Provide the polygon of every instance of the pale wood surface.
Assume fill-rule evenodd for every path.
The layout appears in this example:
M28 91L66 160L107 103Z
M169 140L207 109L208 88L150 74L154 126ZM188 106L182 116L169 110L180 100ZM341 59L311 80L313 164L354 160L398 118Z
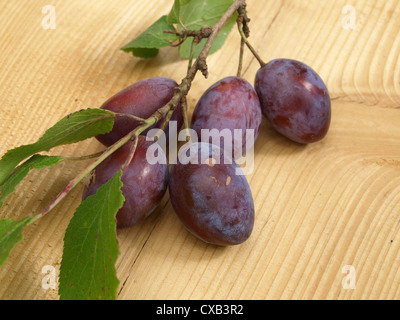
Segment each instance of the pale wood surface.
M248 11L251 18L251 41L265 60L281 57L299 59L312 66L325 79L333 100L333 115L330 133L322 142L304 147L293 144L274 132L264 120L256 147L255 172L248 177L255 201L256 223L252 237L243 245L224 249L204 244L189 234L177 218L166 196L160 209L141 225L117 233L121 253L117 265L120 281L119 299L400 299L400 54L400 2L396 0L296 0L286 1L248 0ZM16 1L0 0L0 114L1 156L8 149L35 141L46 129L68 113L87 107L97 107L112 94L141 79L156 76L172 77L179 82L185 74L187 63L180 60L174 49L165 48L155 60L140 60L121 52L119 48L152 24L159 15L168 13L173 1L103 0L20 0ZM53 265L58 270L61 258L64 232L80 200L82 189L81 185L52 213L26 230L24 241L17 245L10 258L0 270L0 299L58 299L57 290L44 290L41 286L43 265ZM69 163L30 174L0 211L0 218L22 218L36 213L50 202L86 163ZM209 80L198 76L189 95L190 110L204 90L219 78L237 73L239 35L234 31L230 35L223 49L209 58ZM93 140L57 149L51 154L82 155L102 150L100 144ZM56 8L56 30L42 29L42 7L49 4ZM344 5L353 5L356 11L356 28L348 31L342 27ZM354 266L356 273L356 290L344 290L342 268L347 265ZM244 77L252 83L258 64L247 50L244 60Z

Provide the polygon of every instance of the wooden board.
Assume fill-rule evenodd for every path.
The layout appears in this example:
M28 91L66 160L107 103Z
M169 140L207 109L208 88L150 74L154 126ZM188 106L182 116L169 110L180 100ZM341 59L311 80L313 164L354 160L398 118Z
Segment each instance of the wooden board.
M265 119L256 145L255 172L247 177L255 200L256 218L254 233L244 245L227 248L217 248L197 240L186 231L175 215L166 195L162 205L144 224L117 233L121 251L117 266L120 281L118 299L400 299L400 38L400 2L396 0L317 0L265 1L248 0L248 13L251 19L251 42L265 60L282 57L301 60L313 67L326 82L333 100L333 115L330 133L322 142L304 147L291 143L273 131ZM118 49L143 31L161 15L169 12L173 0L86 0L52 1L56 14L56 29L45 30L41 24L46 15L41 9L50 3L46 0L0 1L0 115L1 155L11 148L36 141L46 129L68 113L88 107L99 107L108 97L129 85L146 77L165 76L181 81L186 72L187 62L180 60L175 49L165 48L155 60L139 60ZM57 290L42 288L43 267L47 265L59 270L65 229L80 201L83 186L78 186L56 210L27 229L24 241L18 244L9 259L0 270L0 299L58 299ZM69 163L30 174L0 211L0 218L20 218L37 213L49 203L75 174L84 168L85 163ZM235 30L229 36L223 49L208 58L210 74L208 81L198 75L188 98L190 111L204 90L222 77L235 74L238 60L239 36ZM82 155L100 151L101 145L92 139L81 144L56 148L51 154ZM244 77L252 83L259 65L247 50L244 59ZM355 289L347 286L353 274Z

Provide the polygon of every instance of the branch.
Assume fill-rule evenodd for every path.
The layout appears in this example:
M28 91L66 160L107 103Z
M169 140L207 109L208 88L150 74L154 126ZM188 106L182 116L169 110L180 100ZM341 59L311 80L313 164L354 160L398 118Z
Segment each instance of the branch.
M207 38L210 36L213 30L211 26L206 28L202 28L199 30L184 30L180 31L176 30L165 30L164 33L170 34L174 34L180 38L182 39L176 44L171 45L175 47L180 45L189 37L194 37L193 41L196 43L200 43L202 39Z
M176 90L174 95L167 105L160 109L160 110L168 106L169 110L174 111L182 100L182 99L186 97L191 87L191 85L198 71L201 71L206 79L208 76L208 67L206 61L212 46L221 30L228 22L234 14L242 8L246 8L246 0L236 0L220 19L217 23L210 27L202 29L198 31L185 30L187 36L201 37L201 39L208 38L203 48L198 57L193 64L188 70L186 76Z
M144 131L159 121L166 116L169 110L166 106L156 111L152 116L145 120L143 124L137 127L129 133L124 137L108 148L100 155L98 159L83 170L78 176L71 180L65 188L57 197L54 201L33 218L33 222L39 219L48 213L58 205L69 193L73 189L87 176L101 163L112 154L124 145L133 139L139 140L136 138ZM131 150L132 154L131 157L133 157L134 150Z
M242 38L242 44L244 43L249 49L260 64L261 67L265 66L266 64L261 58L257 52L252 46L249 42L247 38L250 36L250 31L248 25L250 21L250 20L247 15L246 10L246 4L238 9L239 15L238 19L237 20L237 24L239 32ZM242 66L239 66L239 71L241 67ZM242 49L242 45L241 46L241 51Z
M64 190L59 194L55 200L40 213L34 217L35 221L48 213L62 201L67 195L73 189L101 163L117 150L130 141L137 138L140 134L154 124L171 114L186 97L191 87L191 85L198 71L201 71L203 75L207 78L208 74L208 69L206 61L213 44L221 30L234 14L241 8L245 8L246 4L245 0L235 0L232 5L213 27L206 28L202 31L204 36L207 35L207 40L203 48L198 57L193 64L188 70L186 76L175 90L173 97L168 103L156 111L148 119L134 118L141 124L124 137L108 148L100 155L98 159L82 171L77 177L70 181ZM116 114L109 117L126 117L126 114ZM136 148L133 146L130 157L133 157ZM127 165L125 162L124 167Z

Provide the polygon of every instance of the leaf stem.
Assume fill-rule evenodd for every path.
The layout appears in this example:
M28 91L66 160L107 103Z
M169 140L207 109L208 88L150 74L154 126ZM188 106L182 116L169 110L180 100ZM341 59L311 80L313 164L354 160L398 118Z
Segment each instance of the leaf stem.
M184 97L183 96L181 103L182 110L184 123L184 127L186 131L186 140L188 143L191 139L190 131L189 130L190 128L188 119L187 106L186 98Z
M131 114L123 113L117 113L116 112L115 117L125 117L139 122L142 123L146 120L145 119L135 116Z
M62 156L63 160L68 161L80 161L89 160L95 158L96 158L102 155L104 151L102 151L97 153L96 153L79 157L66 157Z
M240 50L239 59L237 75L237 77L241 77L243 65L244 49L244 47L245 43L243 38L241 38Z
M246 45L249 49L260 64L261 67L264 67L266 64L262 59L255 49L254 48L250 43L247 38L243 30L243 27L240 25L238 25L238 29L240 34L241 34L242 39Z
M132 144L130 152L123 166L121 167L122 171L126 171L124 170L128 167L132 160L134 156L135 155L139 140L136 136Z

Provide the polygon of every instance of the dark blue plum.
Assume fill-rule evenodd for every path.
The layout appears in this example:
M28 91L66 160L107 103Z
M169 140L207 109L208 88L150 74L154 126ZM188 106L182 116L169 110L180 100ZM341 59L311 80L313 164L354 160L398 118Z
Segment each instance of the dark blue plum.
M130 114L145 119L149 117L156 111L168 103L174 95L174 88L179 85L171 78L158 77L143 80L132 85L126 88L109 99L100 108L109 110L115 113L121 113ZM134 129L139 125L138 121L126 117L124 118L116 118L114 124L112 131L104 135L97 136L97 139L106 146L112 145ZM183 125L183 117L180 104L172 115L171 121L177 121L178 130ZM145 136L150 129L160 128L164 119L163 119L142 133ZM169 125L164 129L168 136Z
M198 102L193 113L191 127L197 133L199 141L217 144L219 139L219 147L224 148L227 143L231 144L232 157L237 159L244 155L248 149L252 147L258 136L259 128L262 120L262 116L260 104L258 97L252 85L242 78L233 76L224 78L213 85L204 93ZM210 130L216 129L220 132L225 129L229 129L231 139L227 142L217 136L218 140L216 141L209 139L205 141L201 137L202 128ZM246 135L246 130L253 130L254 136L254 141L249 140L250 136ZM235 128L239 130L240 135L235 138L234 132Z
M146 137L140 136L137 148L133 159L123 172L121 179L123 183L122 192L125 198L124 206L117 212L117 228L124 228L132 226L142 221L154 211L161 201L167 189L169 175L167 161L165 156L165 164L150 164L146 155L148 148L154 143L146 141ZM95 170L89 185L85 187L83 194L83 200L89 196L96 193L97 189L113 177L125 163L130 153L132 141L119 149L99 165ZM157 152L163 152L160 147Z
M244 242L250 237L254 224L254 204L249 185L244 175L240 175L241 169L230 156L224 156L222 149L207 143L196 143L180 151L177 162L172 166L170 174L170 183L169 187L171 202L176 213L187 229L198 238L208 243L221 246L236 245Z
M263 114L269 121L272 125L274 129L286 137L298 143L306 144L319 141L325 137L330 127L331 115L331 100L326 86L318 74L308 66L301 62L295 60L285 59L275 59L257 71L255 82L255 89L259 97Z

